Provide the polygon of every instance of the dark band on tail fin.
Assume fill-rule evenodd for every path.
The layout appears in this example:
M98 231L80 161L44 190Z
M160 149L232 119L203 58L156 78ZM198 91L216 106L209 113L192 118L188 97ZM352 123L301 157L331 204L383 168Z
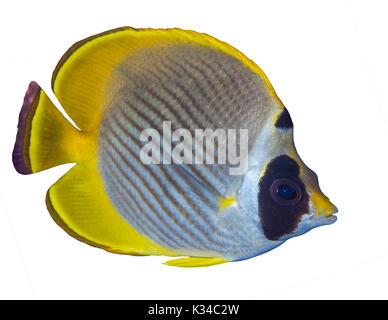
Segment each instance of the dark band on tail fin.
M32 172L30 160L28 151L30 142L30 137L32 121L37 107L38 106L41 89L36 82L31 82L25 95L23 105L19 115L18 130L15 144L12 156L13 163L15 168L19 173L24 174L31 174Z
M22 174L29 174L44 170L61 164L79 162L84 154L88 151L85 145L86 135L74 127L55 106L49 98L36 82L30 82L19 117L18 130L15 144L12 156L14 166L17 171Z

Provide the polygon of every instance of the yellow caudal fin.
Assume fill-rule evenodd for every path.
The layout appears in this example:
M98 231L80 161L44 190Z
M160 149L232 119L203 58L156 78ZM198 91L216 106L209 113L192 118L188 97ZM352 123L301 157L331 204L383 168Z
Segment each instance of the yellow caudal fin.
M215 265L224 263L229 262L228 260L220 258L212 258L194 257L191 257L187 258L181 258L168 261L163 264L170 266L185 267L202 267Z
M82 154L86 154L89 142L85 139L85 135L74 127L69 122L53 104L43 90L35 82L31 82L25 96L23 105L19 115L18 131L12 157L14 166L19 173L26 174L30 174L56 166L65 163L78 162L82 156Z
M238 59L254 72L260 76L268 86L268 90L278 99L271 85L263 71L253 62L235 48L206 34L178 29L136 29L129 27L122 27L95 35L75 43L63 56L58 63L52 75L52 88L56 96L66 112L78 127L82 130L89 131L97 126L107 104L111 90L112 75L122 61L129 56L144 48L171 43L187 43L207 46L217 50L221 50Z
M101 248L111 252L117 253L137 255L165 255L176 256L176 253L161 247L149 239L141 235L128 223L121 217L112 205L103 189L102 181L97 172L97 169L94 164L86 166L79 164L74 167L54 184L48 191L46 197L46 205L54 221L70 235L79 240L90 245Z
M36 83L32 82L29 86L19 118L18 132L13 153L13 160L14 166L19 173L30 174L65 163L78 163L48 190L46 198L47 207L54 221L73 237L90 245L102 248L111 252L138 255L148 255L146 254L177 256L175 252L162 248L149 239L142 236L128 223L120 216L109 200L103 188L103 184L96 167L96 134L92 131L87 132L78 130L69 122L53 104L44 92Z

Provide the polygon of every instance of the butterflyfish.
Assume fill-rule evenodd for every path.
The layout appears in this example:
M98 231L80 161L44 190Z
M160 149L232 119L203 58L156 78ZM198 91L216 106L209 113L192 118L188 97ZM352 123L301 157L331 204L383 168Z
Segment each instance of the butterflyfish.
M134 255L160 255L183 258L167 261L167 265L185 267L200 267L247 259L274 249L288 239L305 233L313 228L335 222L337 209L321 191L316 174L305 165L296 151L293 139L293 121L264 73L256 64L232 46L206 34L178 29L138 29L123 27L96 35L75 43L62 57L53 72L51 87L60 104L75 124L70 123L36 82L30 83L20 112L17 135L12 157L15 169L22 174L31 174L66 163L76 164L48 189L46 196L47 208L54 221L71 236L87 244L116 253Z

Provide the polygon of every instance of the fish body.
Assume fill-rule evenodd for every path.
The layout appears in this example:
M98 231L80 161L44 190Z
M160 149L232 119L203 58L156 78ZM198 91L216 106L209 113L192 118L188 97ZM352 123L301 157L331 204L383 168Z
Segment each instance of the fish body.
M294 147L292 120L267 78L260 68L233 47L205 34L177 29L136 29L125 27L105 32L81 41L72 46L62 58L53 73L52 88L59 101L78 128L71 125L55 107L41 88L34 81L30 84L19 118L18 132L13 155L14 166L21 174L30 174L64 163L78 163L47 191L46 204L53 219L70 235L86 243L112 252L136 255L190 256L165 263L180 266L202 266L246 259L273 249L291 237L302 234L315 227L335 222L336 208L320 190L316 175L302 162Z

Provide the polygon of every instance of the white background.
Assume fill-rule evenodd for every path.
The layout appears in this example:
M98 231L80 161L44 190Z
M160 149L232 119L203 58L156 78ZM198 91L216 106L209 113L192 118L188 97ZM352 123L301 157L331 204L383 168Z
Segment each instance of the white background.
M1 5L0 89L1 94L0 141L0 298L47 299L219 299L335 299L388 298L388 241L388 182L387 171L388 102L387 79L388 70L387 19L388 5L382 1L112 1L7 1ZM338 221L333 225L318 228L300 237L292 239L273 251L249 260L206 268L182 269L161 265L167 257L135 257L111 254L84 244L70 237L57 226L47 212L44 199L47 189L72 166L67 165L29 176L18 175L12 166L11 155L15 138L18 115L29 81L36 80L55 102L50 86L51 73L63 53L75 42L91 35L125 25L136 27L177 27L208 33L236 47L257 63L266 73L279 96L290 112L294 122L296 146L302 158L319 176L322 189L339 208Z

